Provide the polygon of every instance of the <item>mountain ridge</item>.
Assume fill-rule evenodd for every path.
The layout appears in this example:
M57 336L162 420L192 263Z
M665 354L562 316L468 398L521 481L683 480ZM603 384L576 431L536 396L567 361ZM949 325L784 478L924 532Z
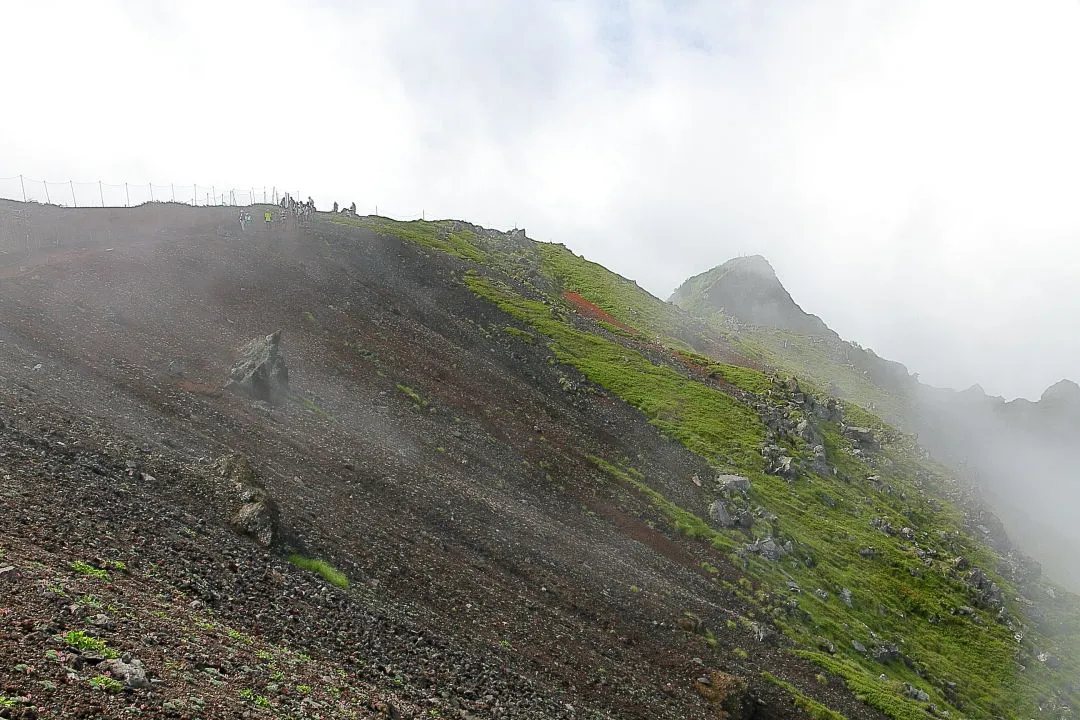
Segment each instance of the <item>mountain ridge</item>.
M684 281L669 297L669 301L686 310L698 313L720 312L748 324L828 337L838 337L818 316L807 313L797 304L779 280L771 264L761 254L737 257Z
M959 467L973 468L985 491L999 498L996 507L1008 519L1012 534L1023 537L1058 577L1080 589L1080 566L1062 546L1060 537L1080 538L1060 522L1056 528L1047 528L1043 540L1032 529L1032 518L1045 517L1014 479L1019 473L1037 472L1036 485L1051 486L1048 474L1072 475L1068 449L1080 430L1080 385L1068 378L1050 385L1037 401L990 396L977 384L963 390L926 385L903 364L881 358L872 351L842 338L832 330L807 332L799 329L803 311L787 293L765 258L737 258L687 280L672 299L701 317L721 318L732 313L736 321L749 325L747 346L763 350L763 358L800 375L807 374L833 394L880 413L894 425L919 434L931 452ZM729 296L748 292L747 284L755 282L761 287L748 289L750 297L775 297L782 312L762 312L754 305L725 302ZM749 266L755 270L732 277L731 269Z
M105 234L90 236L79 211L26 207L31 231L40 212L46 257L22 256L0 287L0 466L0 583L17 579L0 615L0 648L20 668L0 687L0 707L22 715L30 702L57 716L119 715L136 700L146 715L522 718L790 718L1059 717L1080 702L1071 680L1079 673L1080 598L1049 583L1010 543L999 521L961 479L876 415L752 355L752 333L694 317L563 247L454 220L406 222L321 212L306 225L238 230L234 210L164 206L116 211ZM272 404L224 387L240 349L269 336L288 361L287 390ZM113 660L140 664L150 685L124 688ZM250 532L251 505L266 508L274 533ZM1 250L26 248L0 221ZM817 336L809 350L841 346ZM218 495L246 503L234 512Z

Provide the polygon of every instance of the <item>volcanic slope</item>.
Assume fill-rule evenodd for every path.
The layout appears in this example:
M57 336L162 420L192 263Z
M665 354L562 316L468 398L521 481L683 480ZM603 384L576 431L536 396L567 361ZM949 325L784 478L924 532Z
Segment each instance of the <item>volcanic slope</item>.
M774 645L759 646L751 620L760 610L734 592L739 577L717 551L674 535L651 495L600 471L597 460L633 464L674 501L704 512L692 475L711 480L709 465L644 422L642 415L554 360L539 336L475 295L460 282L470 265L400 239L322 223L309 232L234 234L192 209L190 235L162 235L151 207L115 216L107 236L14 266L0 287L3 451L0 520L4 591L1 617L4 712L47 717L118 716L130 707L149 715L204 717L372 716L551 717L716 717L727 686L759 718L805 714L821 702L855 717L874 717L836 680L818 681L820 669ZM279 544L269 551L228 531L209 499L216 457L245 454L278 506ZM221 390L237 346L282 328L295 398L271 410ZM113 653L144 663L151 685L121 692L102 663ZM340 570L351 585L340 589L285 562L293 552ZM790 685L781 686L758 675L767 669ZM81 213L66 216L76 239Z
M842 435L837 406L759 372L705 327L564 249L459 223L414 223L323 217L302 231L234 234L190 208L192 232L161 235L139 208L115 221L109 244L24 263L0 283L0 414L5 424L0 471L0 657L5 669L0 707L15 717L168 716L209 717L724 717L925 717L929 707L968 716L1060 717L1078 666L1062 646L1076 604L1066 593L1026 607L1007 561L976 541L945 477L879 424L873 449ZM245 455L278 507L276 544L266 549L228 529L207 488L218 481L215 457ZM267 407L221 389L238 346L282 328L294 395L281 406ZM109 655L142 663L150 680L123 690ZM720 530L706 523L712 501L721 499L750 528ZM752 482L748 497L723 495L713 476L737 471ZM820 437L829 473L816 473L812 446L794 434L803 419ZM287 561L291 555L322 559L325 580ZM771 446L795 462L786 479L772 474Z

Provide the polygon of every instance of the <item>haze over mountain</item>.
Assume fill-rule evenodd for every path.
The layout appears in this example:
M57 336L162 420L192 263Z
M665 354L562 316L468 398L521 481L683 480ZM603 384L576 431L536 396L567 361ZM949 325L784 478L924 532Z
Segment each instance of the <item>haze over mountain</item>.
M981 492L883 419L903 410L915 378L832 333L798 308L763 258L740 259L698 279L698 317L561 245L455 220L400 222L381 217L257 206L242 211L271 221L248 225L237 208L154 202L134 208L70 208L0 200L0 658L15 670L0 681L0 715L16 720L97 716L196 717L491 718L641 720L917 720L932 716L1062 718L1080 708L1080 599L1017 547ZM1036 435L1072 414L1077 387L1061 383L1037 403L1003 406ZM755 318L813 333L754 326L708 307L722 301ZM998 406L977 391L965 391L949 410ZM949 421L958 451L980 427ZM1002 451L1013 435L992 439Z
M684 281L669 300L698 316L720 320L730 317L749 326L757 342L769 350L769 359L827 387L829 391L877 411L898 426L919 434L921 443L937 457L950 462L977 483L1008 526L1011 536L1043 563L1057 580L1080 590L1080 561L1073 549L1080 543L1080 530L1074 521L1080 502L1080 478L1075 453L1080 434L1080 385L1066 378L1046 388L1038 401L988 396L978 384L961 391L928 386L901 364L881 358L870 350L842 339L817 317L805 313L792 298L764 257L738 257ZM809 354L798 351L800 347L815 349ZM760 331L767 329L783 331L779 334Z
M1070 0L1013 3L976 1L624 2L527 3L474 0L452 5L426 0L135 3L121 0L93 2L7 2L0 60L9 97L23 99L0 118L0 196L22 199L18 177L53 180L54 201L65 202L67 181L130 183L133 193L147 182L302 189L326 209L334 200L397 218L463 217L491 227L524 227L537 239L564 242L661 296L718 259L756 252L770 258L804 308L829 320L831 327L919 370L933 384L964 388L978 382L992 394L1036 399L1049 383L1079 374L1080 336L1067 330L1080 312L1077 199L1080 195L1080 98L1064 89L1080 86L1080 5Z
M778 279L772 267L764 257L757 255L731 259L722 265L690 278L677 288L668 300L691 312L706 315L718 311L749 324L791 331L808 335L836 336L820 318L806 313L798 306Z

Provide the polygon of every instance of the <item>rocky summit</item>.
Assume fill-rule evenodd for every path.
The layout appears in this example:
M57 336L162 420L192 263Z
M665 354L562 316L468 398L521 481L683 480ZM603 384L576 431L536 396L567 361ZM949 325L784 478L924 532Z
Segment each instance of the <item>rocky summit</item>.
M736 258L706 272L687 279L668 300L692 313L704 316L718 312L745 324L791 331L809 335L836 336L821 319L802 310L781 283L770 263L763 256L756 255Z
M763 259L741 259L687 282L673 306L564 247L458 221L412 222L320 212L302 227L238 227L234 208L196 208L163 202L105 211L0 202L0 718L608 718L675 719L1068 718L1080 708L1080 602L1060 572L1020 537L991 494L954 461L964 453L910 426L920 386L895 365L846 343L800 312ZM1043 402L1072 397L1065 386L1031 408L1012 406L994 417L1045 434ZM997 401L966 393L948 412L979 413Z

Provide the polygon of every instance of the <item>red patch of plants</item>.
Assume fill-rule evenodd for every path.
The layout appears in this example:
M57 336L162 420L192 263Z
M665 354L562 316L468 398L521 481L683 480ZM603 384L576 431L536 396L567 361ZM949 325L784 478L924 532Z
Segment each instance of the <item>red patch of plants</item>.
M638 331L632 327L622 322L596 305L584 299L578 294L574 292L564 292L563 294L566 299L571 302L578 313L586 317L599 321L608 323L633 334L638 334Z

